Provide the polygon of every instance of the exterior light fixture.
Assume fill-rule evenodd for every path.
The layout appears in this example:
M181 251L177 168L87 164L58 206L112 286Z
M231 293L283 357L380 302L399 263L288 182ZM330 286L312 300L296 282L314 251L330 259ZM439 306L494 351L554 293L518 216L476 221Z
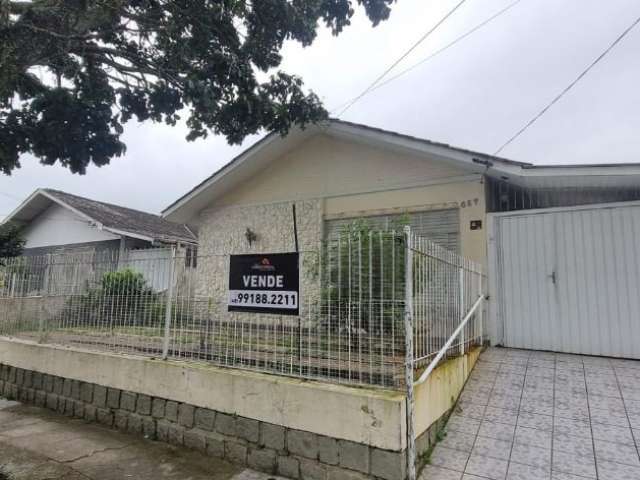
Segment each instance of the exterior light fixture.
M251 230L248 226L245 232L245 237L247 240L250 248L252 245L252 243L256 241L258 237L257 237L256 233Z

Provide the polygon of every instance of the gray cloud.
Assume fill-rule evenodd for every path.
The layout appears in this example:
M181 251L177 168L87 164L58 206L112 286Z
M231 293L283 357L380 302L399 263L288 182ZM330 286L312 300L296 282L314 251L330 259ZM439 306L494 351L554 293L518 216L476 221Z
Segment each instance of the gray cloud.
M361 99L342 118L491 153L533 116L614 40L640 13L640 6L636 0L523 0L504 15L425 64ZM125 156L102 168L90 168L86 176L75 176L60 167L44 167L28 156L22 159L23 168L8 177L0 176L0 219L18 205L16 198L24 198L37 187L49 187L154 212L158 212L260 137L248 138L242 146L230 146L219 136L192 143L185 141L185 126L170 127L162 125L129 123L123 137L129 148ZM640 149L640 91L637 87L640 71L637 55L640 29L632 31L590 74L521 137L501 153L506 157L543 164L637 162ZM358 15L350 28L337 38L323 29L314 45L305 49L292 43L285 47L284 70L302 75L308 87L318 93L330 110L359 94L369 83L444 15L457 1L399 0L389 21L373 29L363 15ZM411 66L509 4L514 0L468 0L442 27L399 66L398 70Z

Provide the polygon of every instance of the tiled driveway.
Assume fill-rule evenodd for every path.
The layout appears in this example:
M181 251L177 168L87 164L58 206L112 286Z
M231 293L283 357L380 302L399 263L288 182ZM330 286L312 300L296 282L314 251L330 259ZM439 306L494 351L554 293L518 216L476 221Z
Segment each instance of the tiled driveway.
M509 349L491 348L482 354L462 394L458 407L449 420L446 438L435 447L429 464L423 471L420 480L454 480L509 479L582 480L589 479L612 480L640 479L640 458L638 452L640 441L640 361L633 361Z

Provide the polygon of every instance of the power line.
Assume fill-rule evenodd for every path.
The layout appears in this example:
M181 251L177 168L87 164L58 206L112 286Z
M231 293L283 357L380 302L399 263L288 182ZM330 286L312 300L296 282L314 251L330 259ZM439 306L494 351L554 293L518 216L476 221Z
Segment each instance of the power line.
M441 19L429 30L421 37L399 58L395 61L380 75L359 95L352 100L345 107L338 115L339 118L342 115L358 101L367 94L394 68L403 60L448 19L466 0L462 0L457 4Z
M5 192L0 191L0 195L5 196L5 197L13 199L13 200L22 201L22 199L18 197L11 194L9 194Z
M624 30L605 51L601 54L565 88L549 103L536 115L528 122L514 135L510 138L495 151L494 155L498 154L529 128L570 90L597 64L635 27L640 21L640 17L637 17L631 25Z
M383 82L376 85L360 97L361 98L368 94L373 92L392 82L422 65L453 46L459 42L485 26L505 13L523 0L516 0L477 25L456 38L438 50L429 55L410 67L389 78ZM338 110L353 101L354 99L346 101L337 107L332 111Z

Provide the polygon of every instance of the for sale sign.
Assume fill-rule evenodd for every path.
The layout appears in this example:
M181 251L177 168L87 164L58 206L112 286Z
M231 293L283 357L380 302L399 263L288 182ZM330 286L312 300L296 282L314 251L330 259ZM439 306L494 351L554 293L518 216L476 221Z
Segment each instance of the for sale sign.
M289 315L299 315L299 253L284 253L282 254L236 255L230 255L229 291L228 296L228 311L235 311Z

